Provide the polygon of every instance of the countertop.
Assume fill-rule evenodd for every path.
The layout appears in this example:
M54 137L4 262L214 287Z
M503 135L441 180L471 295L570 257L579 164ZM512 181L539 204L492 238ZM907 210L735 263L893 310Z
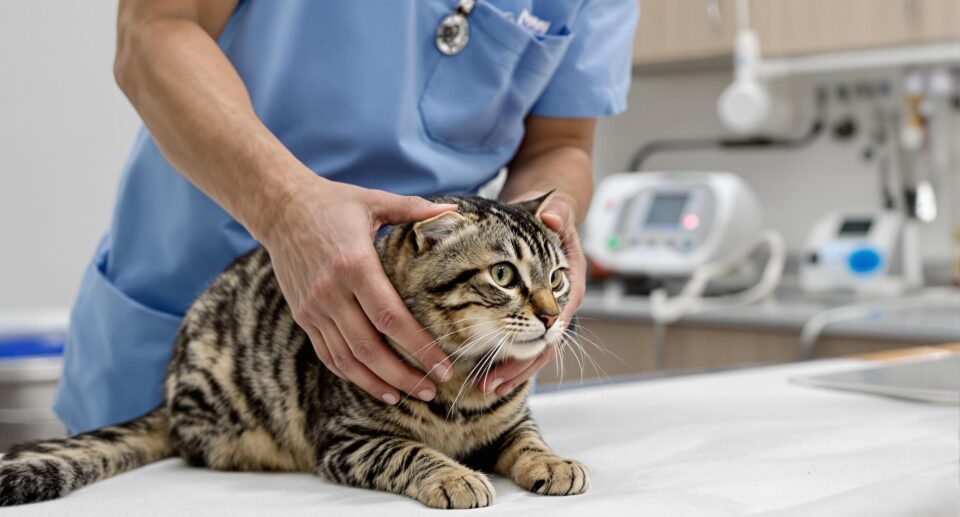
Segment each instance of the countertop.
M927 343L960 341L960 290L944 288L935 292L941 293L935 303L915 303L907 308L893 308L897 299L878 301L881 307L867 311L864 316L837 322L827 326L821 335L875 339L898 340ZM789 286L779 290L768 299L756 304L707 311L685 316L677 324L701 325L799 333L804 324L812 317L825 311L867 301L843 295L815 296L807 295ZM608 296L600 289L589 289L578 314L591 318L651 322L649 297L633 295Z

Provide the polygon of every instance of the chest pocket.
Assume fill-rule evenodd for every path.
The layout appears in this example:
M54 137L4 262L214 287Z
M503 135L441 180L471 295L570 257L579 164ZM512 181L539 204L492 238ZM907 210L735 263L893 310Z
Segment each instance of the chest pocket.
M508 19L498 9L483 1L479 1L470 17L470 40L462 52L452 56L441 56L427 81L419 106L426 133L434 141L465 152L492 152L517 144L523 133L523 120L543 91L559 65L573 36L565 26L554 34L535 35Z

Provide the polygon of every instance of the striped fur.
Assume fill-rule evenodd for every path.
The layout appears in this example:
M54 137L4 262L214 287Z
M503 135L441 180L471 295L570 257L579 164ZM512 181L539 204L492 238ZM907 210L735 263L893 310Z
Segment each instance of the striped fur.
M173 454L167 434L166 417L159 409L133 421L70 438L16 446L7 452L0 464L0 506L15 505L58 498L73 490L105 478L160 460Z
M261 248L238 260L201 295L184 317L168 368L162 406L139 420L62 440L28 444L14 449L0 463L0 506L54 499L95 481L170 456L180 456L190 464L223 470L312 472L330 481L405 495L435 508L471 508L492 505L495 493L484 472L502 474L532 492L551 495L582 494L590 485L583 465L556 457L542 439L526 407L528 383L503 397L482 394L475 385L477 375L505 357L534 357L561 337L563 321L550 327L536 318L539 312L562 309L569 287L565 279L557 289L550 286L551 272L567 267L556 236L547 230L535 215L546 199L523 205L508 205L473 197L443 197L437 201L459 203L460 211L425 222L395 227L377 244L385 271L414 315L436 336L441 347L454 358L454 379L438 386L436 399L428 403L408 398L391 407L329 372L318 360L304 331L296 324L277 283L268 254ZM497 286L489 272L491 265L507 261L515 266L521 281L511 289Z

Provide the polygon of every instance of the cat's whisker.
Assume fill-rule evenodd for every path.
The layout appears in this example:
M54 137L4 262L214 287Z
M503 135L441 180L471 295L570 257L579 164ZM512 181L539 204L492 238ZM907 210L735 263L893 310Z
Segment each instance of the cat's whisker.
M515 340L511 339L506 345L498 346L494 352L492 359L488 364L485 371L482 375L478 376L478 380L482 377L486 382L488 379L488 377L491 371L496 364L497 358L501 350L511 347Z
M496 332L496 329L492 329L473 336L459 346L458 349L453 352L448 356L451 360L451 362L455 362L457 358L462 358L467 356L476 346L483 344L485 338Z
M598 348L599 346L583 336L575 333L571 331L565 338L569 339L572 344L576 345L579 349L584 358L590 362L594 369L596 374L600 378L609 380L609 376L603 368L588 354L580 341L581 339L585 339ZM569 338L572 336L578 339L575 341Z
M486 332L474 338L454 353L451 357L457 357L457 359L465 357L468 352L472 351L473 348L487 344L491 341L500 338L499 333L504 331L503 329L497 328Z
M574 353L574 358L579 362L579 357L573 352L576 352L576 349L571 342L568 335L565 333L561 335L560 342L566 347L571 350L571 353ZM582 370L582 364L581 367Z
M427 348L438 343L444 338L457 333L481 326L490 320L486 318L472 318L467 320L460 320L452 324L461 323L462 321L475 320L483 320L478 323L472 324L465 327L455 329L455 330L442 335L436 338L416 351L412 352L414 356ZM423 329L428 330L425 326Z
M487 379L491 370L497 363L497 357L501 351L513 345L514 340L510 338L510 334L505 334L504 336L494 349L489 359L486 363L485 371L481 374L478 373L477 377L472 382L477 382L481 378ZM503 343L509 338L509 343Z
M489 373L489 369L495 364L496 358L500 352L505 347L505 343L509 338L510 333L505 330L503 336L500 337L497 343L487 354L484 358L485 360L481 362L481 368L475 377L474 381L479 381L480 378ZM485 366L486 371L482 376L481 374Z
M465 357L467 353L471 351L473 348L489 339L489 336L502 330L499 328L494 328L472 337L449 356L454 362L458 358Z
M569 346L564 340L562 336L556 343L557 351L557 356L560 373L559 372L558 376L560 380L561 385L566 373L565 360L567 352Z
M443 325L445 327L450 327L453 325L467 321L485 320L489 318L477 317L472 318L463 318L459 320L449 322L445 322ZM431 330L431 326L427 325L422 327L421 325L420 330L425 330L429 332Z
M570 348L575 358L577 358L580 369L580 379L579 386L582 386L584 371L585 370L583 361L588 360L592 362L596 371L596 364L585 351L581 344L571 339L569 335L565 334L563 338L565 342ZM599 376L599 371L597 371L597 375Z
M562 346L562 342L558 341L559 342L555 345L557 348L557 357L558 373L558 377L562 382L564 372L565 374L564 361L564 347Z
M572 329L570 333L580 341L584 341L600 351L613 357L626 366L630 365L621 357L617 354L593 340L584 335L576 329ZM578 329L589 330L581 326L578 326ZM594 334L594 337L600 338Z
M501 349L503 348L505 340L510 336L505 330L504 333L500 338L496 345L489 351L479 363L480 369L478 371L474 381L479 380L481 371L483 370L484 365L492 365Z
M573 356L576 361L577 361L580 372L580 378L578 386L582 386L583 380L584 366L583 362L579 356L577 355L576 350L572 345L566 334L561 335L561 342L566 346L570 348Z
M495 347L482 358L471 370L466 377L456 395L449 408L445 419L448 420L452 412L467 386L472 384L474 372L478 373L486 360L491 360L502 345L503 340L506 336L504 333L504 335ZM505 333L502 328L498 330Z
M485 333L474 337L449 356L451 363L451 368L462 356L462 354L466 353L469 349L478 344L480 339L499 330L500 329L493 329ZM419 387L436 369L438 365L433 365L419 380L414 387ZM401 402L408 400L411 396L408 392L401 400ZM461 357L457 357L459 353Z
M581 331L589 332L592 336L598 340L600 340L600 338L597 334L586 327L578 324L573 324L575 328L573 330L574 335L580 339L584 340L602 352L612 356L620 361L624 366L629 364L617 354L610 350L606 347L584 335Z

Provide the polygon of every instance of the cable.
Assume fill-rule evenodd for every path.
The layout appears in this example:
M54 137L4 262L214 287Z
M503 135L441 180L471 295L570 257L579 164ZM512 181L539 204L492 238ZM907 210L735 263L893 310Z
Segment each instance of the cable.
M635 152L627 167L627 171L640 172L644 163L651 156L660 152L717 149L727 149L732 150L758 148L775 149L792 149L801 148L811 144L824 129L826 122L826 105L828 96L825 88L817 88L816 97L817 113L808 130L805 134L792 138L756 137L737 139L722 137L709 137L682 139L672 139L656 140L648 142Z
M675 322L687 314L719 309L737 305L747 305L758 301L772 293L779 283L786 259L786 247L783 237L775 231L766 230L750 245L745 247L736 255L727 259L705 264L697 269L678 295L669 299L666 290L662 288L656 289L650 293L651 315L655 323L666 325ZM705 299L703 293L710 281L725 275L732 271L760 246L766 244L769 254L766 265L759 281L751 287L738 293Z

